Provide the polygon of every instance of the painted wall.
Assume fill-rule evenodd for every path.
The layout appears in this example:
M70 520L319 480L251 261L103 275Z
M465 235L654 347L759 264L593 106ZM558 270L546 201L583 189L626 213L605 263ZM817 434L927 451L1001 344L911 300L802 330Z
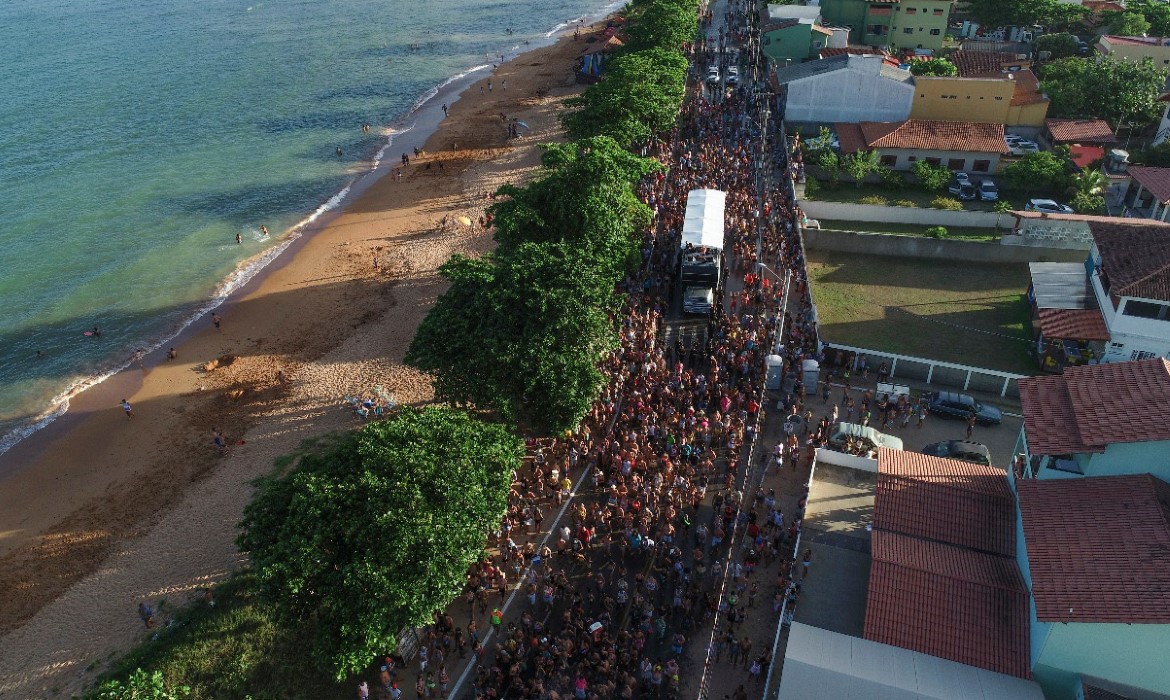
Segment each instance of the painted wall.
M949 167L953 170L963 170L977 175L981 173L993 174L998 173L1000 154L956 151L895 149L896 148L881 148L880 153L883 157L892 156L896 159L891 167L896 170L907 171L912 170L914 160L938 159L942 165ZM975 169L975 161L989 161L988 166L986 170ZM962 161L957 167L951 167L950 161L957 160Z
M850 60L846 68L792 82L787 85L785 120L792 122L818 122L822 123L871 121L903 121L909 117L915 87L909 82L901 82L880 76L882 57L874 56Z
M1103 289L1099 272L1094 272L1090 278L1095 295L1111 337L1102 360L1106 362L1128 361L1132 359L1141 359L1134 356L1134 352L1146 352L1158 357L1170 357L1170 320L1149 319L1123 315L1124 304L1134 298L1125 296L1117 300L1118 304L1115 309L1113 302ZM1094 247L1091 253L1093 259L1099 262L1099 255Z
M1170 441L1152 441L1137 443L1120 443L1109 445L1103 453L1090 454L1083 467L1086 476L1102 476L1149 473L1161 479L1170 481ZM1041 470L1041 477L1051 470Z
M925 48L937 51L943 48L951 4L950 0L904 0L894 5L889 44L894 48Z
M1170 648L1170 624L1074 623L1056 623L1047 625L1047 634L1034 668L1036 679L1042 686L1047 698L1074 698L1068 691L1075 688L1070 682L1072 676L1082 674L1162 694L1170 687L1170 665L1166 660L1166 650Z
M827 42L828 37L818 32L813 32L811 24L797 24L792 26L766 33L762 45L763 52L773 61L783 67L786 59L796 63L803 61L815 55Z
M996 78L916 77L914 97L911 114L911 118L950 121L961 121L1008 124L1010 105L1014 89L1014 81Z
M953 226L994 228L999 216L994 212L954 211L930 208L918 208L872 205L837 202L800 200L800 206L810 218L852 221L859 222L859 230L864 230L864 222L870 221L875 222L915 224L925 226Z
M1004 125L1015 127L1029 127L1037 130L1042 127L1047 116L1050 101L1046 99L1042 102L1020 105L1010 105L1007 120Z
M865 20L866 8L865 3L858 0L820 0L821 14L827 23L850 27L849 39L850 43L861 43L861 30Z

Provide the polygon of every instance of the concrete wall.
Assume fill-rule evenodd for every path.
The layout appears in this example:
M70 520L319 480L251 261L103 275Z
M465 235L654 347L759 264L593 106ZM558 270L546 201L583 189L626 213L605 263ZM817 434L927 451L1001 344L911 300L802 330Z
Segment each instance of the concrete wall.
M946 29L948 24L951 3L946 0L916 0L918 2L894 4L894 17L888 42L897 49L918 47L939 50L943 49ZM910 14L912 8L915 12Z
M1053 250L1034 247L1014 246L1004 246L991 243L938 239L893 235L805 229L803 233L805 246L808 250L818 250L875 255L882 255L934 259L1000 263L1048 262L1052 261L1065 262L1075 261L1084 254L1078 251Z
M840 452L825 448L817 448L816 453L816 462L864 471L877 474L878 464L876 459Z
M876 222L914 224L925 226L954 226L994 228L998 222L1004 225L1010 225L1012 217L991 212L953 211L929 208L895 207L837 202L800 200L800 206L809 217L862 222ZM1079 257L1084 258L1083 252Z
M1036 680L1041 683L1047 697L1073 697L1065 693L1076 685L1071 676L1082 674L1151 692L1164 693L1170 686L1170 664L1166 663L1165 651L1170 648L1170 624L1074 623L1054 624L1047 629L1047 637L1036 662Z
M910 171L917 160L933 160L952 170L964 170L976 176L997 173L1000 165L1000 154L994 153L919 149L879 148L879 152L884 157L894 157L893 163L883 163L896 170Z
M910 118L949 121L964 121L1007 124L1008 117L1015 86L1014 81L1003 78L975 78L918 76L915 80L915 94Z

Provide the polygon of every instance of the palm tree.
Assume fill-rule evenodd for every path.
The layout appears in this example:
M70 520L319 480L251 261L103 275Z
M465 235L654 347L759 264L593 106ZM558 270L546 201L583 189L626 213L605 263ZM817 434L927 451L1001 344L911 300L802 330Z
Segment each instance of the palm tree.
M1102 170L1083 170L1072 178L1072 184L1069 189L1069 194L1074 195L1080 194L1091 195L1097 195L1102 193L1108 186L1108 178Z

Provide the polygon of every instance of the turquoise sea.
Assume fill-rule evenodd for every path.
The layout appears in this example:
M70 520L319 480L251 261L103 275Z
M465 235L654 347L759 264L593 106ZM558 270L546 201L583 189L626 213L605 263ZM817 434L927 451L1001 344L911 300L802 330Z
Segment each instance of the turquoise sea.
M625 3L608 0L173 0L156 4L134 0L41 0L0 4L5 66L0 72L0 276L0 453L66 408L68 396L122 366L135 351L157 347L257 271L308 221L342 201L350 183L370 170L389 140L412 126L412 113L445 82L520 50L542 44L579 18L593 19ZM97 325L101 338L83 335Z

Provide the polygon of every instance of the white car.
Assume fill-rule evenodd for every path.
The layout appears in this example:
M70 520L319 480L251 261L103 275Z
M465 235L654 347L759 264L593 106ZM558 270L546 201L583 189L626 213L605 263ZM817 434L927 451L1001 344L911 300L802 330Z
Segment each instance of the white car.
M1071 214L1075 211L1069 206L1060 204L1051 199L1032 199L1025 205L1025 211L1033 211L1046 213L1063 214Z
M1009 145L1013 145L1022 141L1028 141L1025 138L1014 134L1005 134L1004 138L1005 142Z
M721 78L720 69L716 66L710 66L706 79L709 84L716 84L720 82Z
M1019 141L1013 145L1009 143L1008 147L1010 152L1013 156L1023 156L1032 153L1036 153L1040 150L1037 143L1030 141Z
M727 77L726 81L728 85L734 86L738 84L738 68L735 66L730 66L727 70Z

